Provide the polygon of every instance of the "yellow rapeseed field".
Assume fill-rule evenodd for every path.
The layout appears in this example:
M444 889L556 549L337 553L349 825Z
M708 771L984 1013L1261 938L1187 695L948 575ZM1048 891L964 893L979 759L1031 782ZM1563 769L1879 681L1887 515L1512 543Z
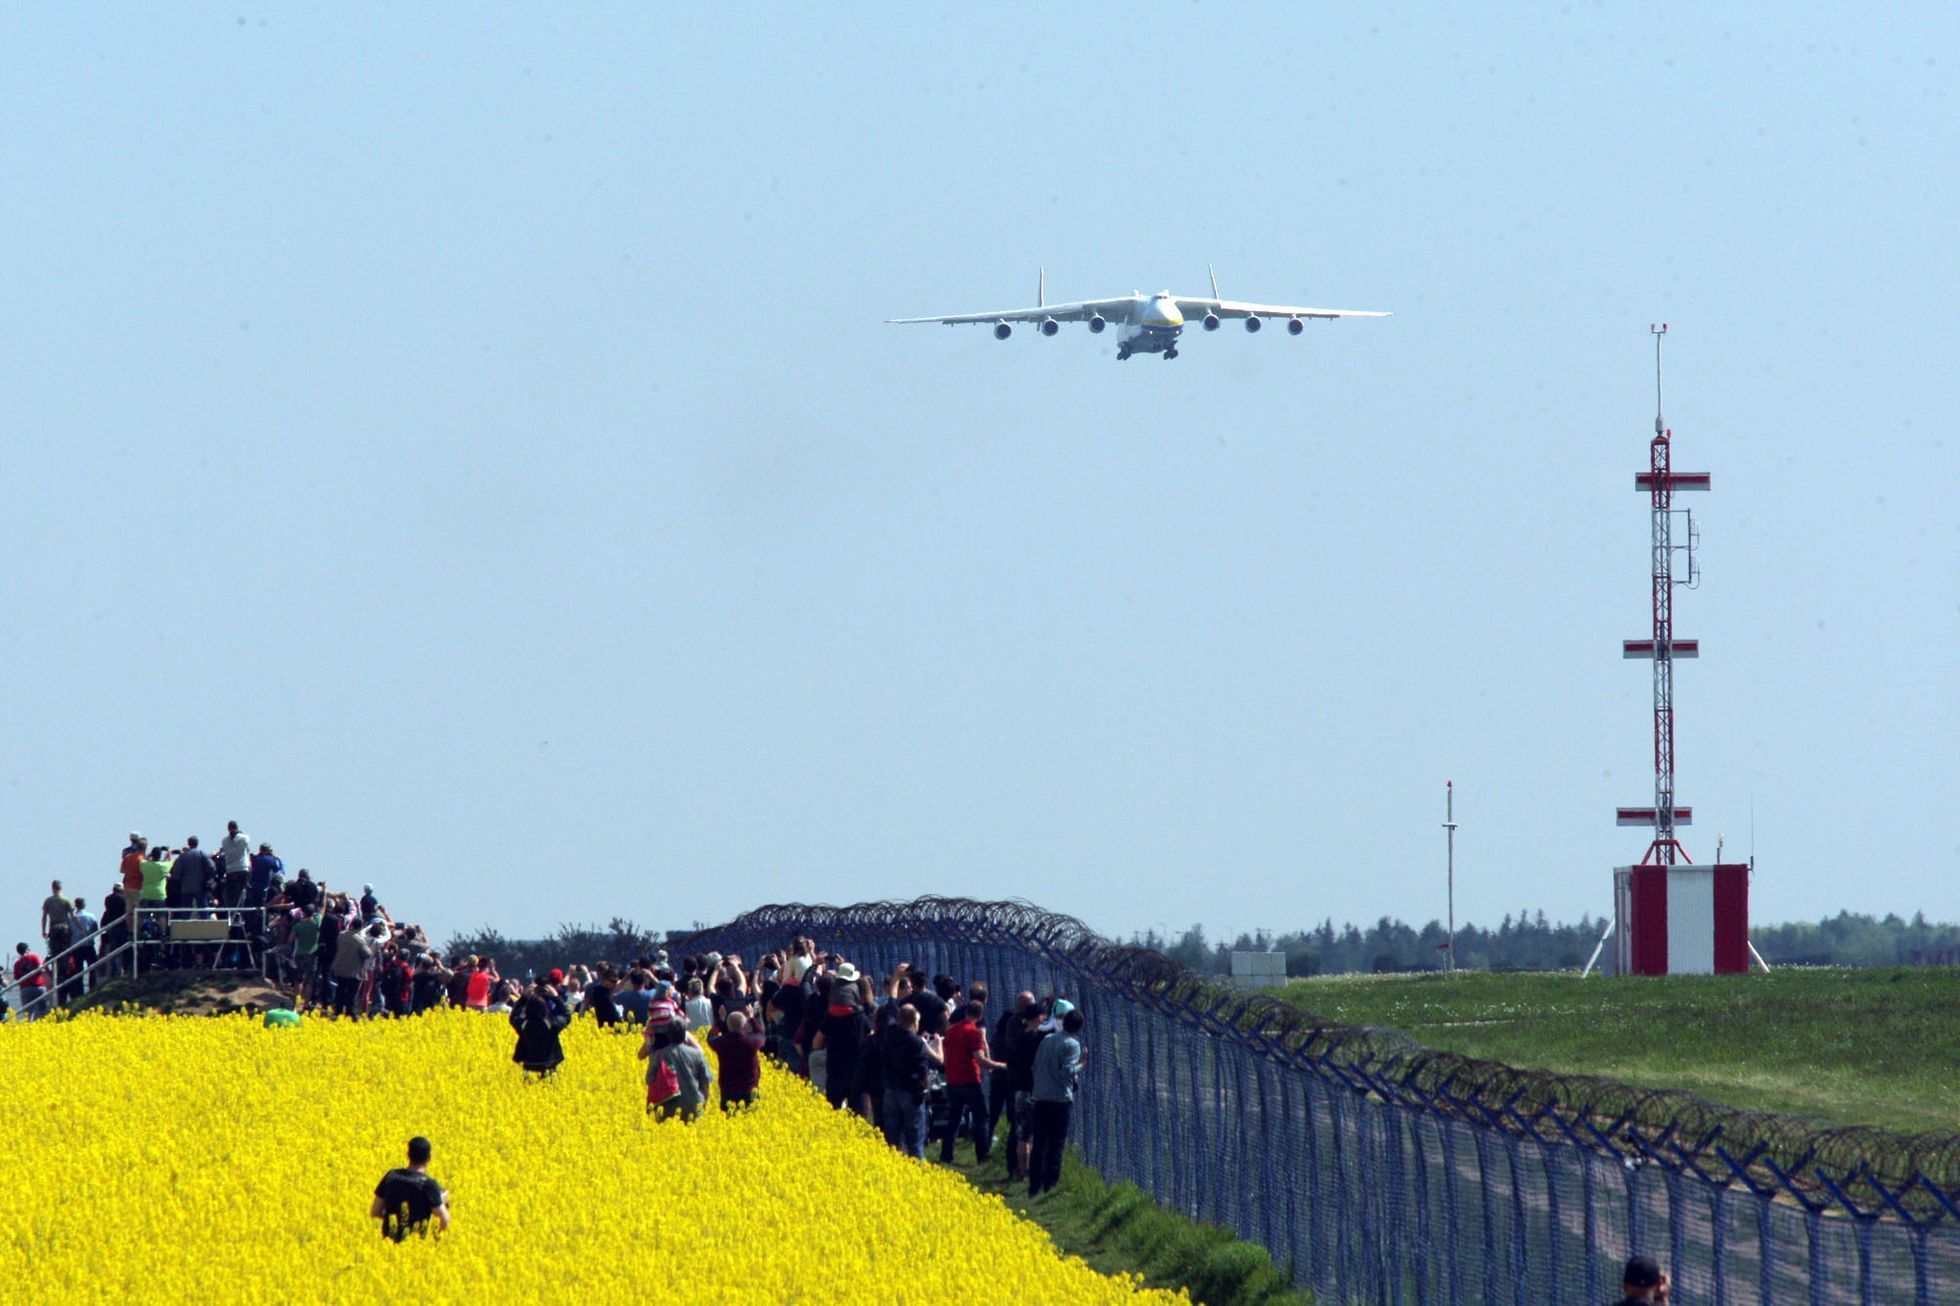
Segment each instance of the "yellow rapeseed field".
M106 1017L0 1026L0 1186L10 1206L0 1233L0 1291L10 1301L341 1302L621 1302L641 1298L764 1303L1097 1302L1160 1296L1060 1255L1042 1231L952 1174L899 1156L860 1121L833 1113L804 1085L768 1068L755 1110L731 1119L711 1109L693 1126L647 1120L636 1033L614 1037L581 1020L565 1033L566 1063L550 1081L532 1081L508 1060L514 1038L504 1018L450 1010L404 1021L336 1022L311 1017L298 1029L266 1029L251 1017ZM449 1189L455 1226L445 1238L385 1242L368 1213L373 1187L416 1133L433 1140L432 1173Z

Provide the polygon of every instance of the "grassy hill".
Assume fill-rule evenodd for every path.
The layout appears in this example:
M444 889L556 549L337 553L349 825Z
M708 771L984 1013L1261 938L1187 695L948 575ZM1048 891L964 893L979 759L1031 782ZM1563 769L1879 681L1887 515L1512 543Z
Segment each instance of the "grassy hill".
M1535 1069L1597 1075L1648 1086L1687 1090L1720 1103L1908 1132L1960 1130L1960 971L1941 967L1873 970L1780 970L1766 976L1580 980L1573 974L1489 974L1336 977L1293 981L1278 996L1316 1014L1347 1023L1396 1027L1431 1047Z

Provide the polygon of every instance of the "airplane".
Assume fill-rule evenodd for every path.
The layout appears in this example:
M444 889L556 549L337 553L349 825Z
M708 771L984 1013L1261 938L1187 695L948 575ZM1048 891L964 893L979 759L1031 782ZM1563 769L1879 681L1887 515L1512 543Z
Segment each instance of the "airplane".
M994 338L1004 341L1011 336L1014 322L1034 322L1042 336L1056 336L1062 322L1086 321L1092 333L1100 333L1113 324L1122 329L1118 342L1117 361L1126 361L1133 353L1160 353L1166 361L1178 357L1178 341L1188 320L1195 317L1206 331L1215 331L1225 319L1243 319L1247 332L1259 332L1266 318L1285 320L1289 334L1300 335L1308 318L1387 317L1389 312L1269 305L1219 299L1215 272L1210 270L1213 295L1210 299L1178 296L1166 290L1153 295L1133 292L1130 296L1048 305L1045 299L1045 267L1039 275L1036 308L931 317L888 319L891 324L939 323L949 325L992 323Z

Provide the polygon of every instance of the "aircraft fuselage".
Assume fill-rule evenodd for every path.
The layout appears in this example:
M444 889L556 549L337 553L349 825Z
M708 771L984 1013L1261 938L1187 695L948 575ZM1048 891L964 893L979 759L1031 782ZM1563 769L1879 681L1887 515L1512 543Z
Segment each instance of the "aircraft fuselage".
M1118 359L1124 360L1134 353L1161 353L1174 358L1184 324L1184 319L1172 295L1167 292L1158 295L1139 298L1131 319L1119 339Z

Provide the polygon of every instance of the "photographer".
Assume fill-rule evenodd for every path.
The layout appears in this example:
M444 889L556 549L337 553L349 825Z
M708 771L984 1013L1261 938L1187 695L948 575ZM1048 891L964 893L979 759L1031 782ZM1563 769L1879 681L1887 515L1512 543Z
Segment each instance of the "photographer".
M528 1072L543 1077L553 1072L564 1060L560 1039L560 1032L570 1024L571 1015L559 989L564 973L555 969L533 985L511 1013L511 1024L518 1036L512 1059Z

